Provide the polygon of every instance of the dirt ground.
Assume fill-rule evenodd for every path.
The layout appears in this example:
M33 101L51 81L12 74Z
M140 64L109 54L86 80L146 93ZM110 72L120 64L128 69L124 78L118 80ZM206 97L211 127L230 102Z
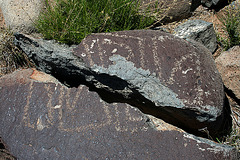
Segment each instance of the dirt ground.
M0 29L3 29L1 28L6 27L5 24L4 18L2 12L1 7L0 10Z

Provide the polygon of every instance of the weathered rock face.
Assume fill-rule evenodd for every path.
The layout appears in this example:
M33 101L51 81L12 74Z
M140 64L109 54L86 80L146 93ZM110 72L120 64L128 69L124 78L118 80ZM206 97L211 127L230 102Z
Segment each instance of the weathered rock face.
M91 35L84 39L77 49L75 49L75 54L82 58L88 67L100 75L102 74L109 75L113 77L118 77L126 82L128 86L119 90L123 93L130 91L131 92L127 98L132 98L134 102L130 102L136 105L145 113L152 114L176 125L180 126L185 129L198 130L205 127L209 130L216 131L216 124L224 117L229 120L229 116L225 113L225 97L220 76L217 71L213 61L208 51L200 45L191 44L168 34L160 32L148 31L132 31L128 32L123 32L100 34ZM144 98L138 98L138 93ZM106 85L105 81L101 82ZM147 103L150 101L152 104Z
M222 53L221 54L219 57L217 57L215 61L218 69L221 75L225 86L232 92L234 97L238 102L240 105L240 46L235 46L229 50Z
M202 3L195 1L197 2L192 2L192 0L171 0L167 1L161 0L142 0L143 2L143 8L149 7L149 5L155 6L157 1L158 5L158 8L161 14L160 15L158 18L158 20L162 23L167 23L177 21L179 21L183 19L188 18L192 15L192 12Z
M225 0L201 0L202 5L208 7L210 9L214 9L218 11L219 10L228 4L229 1Z
M44 5L43 1L41 0L0 0L0 7L2 10L5 21L7 27L9 27L14 31L16 32L17 31L21 32L30 33L35 30L34 26L33 25L34 20L36 19Z
M175 35L181 38L188 39L192 39L203 44L210 52L214 53L215 49L216 51L217 45L216 34L213 27L213 24L205 21L199 20L190 20L178 26L174 31L175 31Z
M231 126L231 119L228 111L229 107L226 100L220 75L217 71L214 62L206 48L198 44L185 41L172 35L157 31L124 31L122 32L95 34L88 36L78 47L74 49L74 56L71 49L62 48L58 46L54 48L52 43L34 39L30 39L20 34L16 34L16 44L26 52L30 58L32 58L40 70L52 74L63 83L73 86L84 84L97 92L106 102L121 102L130 104L138 108L145 113L153 115L188 131L199 135L206 136L206 131L213 137L219 136Z
M236 152L232 147L218 144L209 140L193 136L173 127L170 129L162 122L153 117L153 121L143 114L137 109L122 103L115 103L109 104L100 99L96 93L89 91L87 87L83 86L76 88L68 88L58 83L49 83L39 82L39 74L41 80L47 81L54 79L41 73L29 69L27 70L18 71L0 78L0 90L1 94L0 99L1 103L0 112L0 134L7 145L11 153L20 160L49 159L130 159L177 159L181 160L190 159L217 159L236 159ZM34 80L30 78L34 76Z

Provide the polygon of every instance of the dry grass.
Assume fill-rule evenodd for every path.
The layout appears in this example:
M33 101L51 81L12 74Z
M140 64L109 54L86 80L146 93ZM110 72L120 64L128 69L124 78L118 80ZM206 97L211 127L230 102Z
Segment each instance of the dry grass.
M224 49L225 50L227 50L232 47L240 44L240 1L236 1L235 3L226 7L225 8L221 13L218 13L216 14L218 19L221 23L221 26L224 32L218 32L218 40Z
M10 73L14 71L19 68L21 68L32 67L33 65L25 54L15 46L13 42L14 38L13 34L8 30L3 28L0 28L0 76Z
M232 99L232 98L228 96L228 98L230 102L232 112L232 116L231 114L233 121L232 130L231 134L226 137L225 141L221 142L221 143L225 144L230 145L236 148L240 155L240 108L239 104L235 103L237 102Z
M181 9L179 10L179 6L182 6L187 5L186 9L188 6L190 10L190 7L191 3L186 3L186 1L182 0L173 0L169 1L157 0L140 0L142 1L140 6L139 9L140 14L144 14L142 15L153 17L155 21L155 23L148 27L146 28L148 29L157 26L170 23L171 22L175 22L179 20L176 20L182 16L178 17L178 16L182 14L178 12L181 12L182 7L180 7ZM177 12L180 14L177 16L173 17L172 14L177 15L172 12Z

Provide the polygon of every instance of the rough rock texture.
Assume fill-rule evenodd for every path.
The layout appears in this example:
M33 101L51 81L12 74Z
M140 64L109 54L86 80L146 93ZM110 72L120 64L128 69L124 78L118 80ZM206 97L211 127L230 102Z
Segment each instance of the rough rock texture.
M35 80L30 79L32 74L43 75L29 69L27 70L17 71L12 74L0 78L0 99L1 103L0 112L0 135L8 146L11 153L21 160L52 159L50 160L65 159L176 159L180 160L193 159L202 160L209 159L213 160L226 159L236 159L236 152L232 147L223 145L201 138L199 138L175 128L166 126L163 121L159 121L153 118L153 121L143 114L137 109L122 103L114 103L110 104L103 101L99 98L98 94L89 91L87 87L83 86L76 88L68 88L58 83L47 83L39 82L35 75Z
M240 103L240 46L235 46L227 51L223 52L215 61L218 69L222 77L224 84L231 93L232 91L233 95L232 95L235 99L236 101L236 98L239 105Z
M42 0L0 0L0 7L2 10L3 15L5 20L6 26L11 28L12 30L16 32L17 31L21 32L30 33L35 30L33 25L33 21L36 19L40 12L43 7L43 3L44 4Z
M210 52L214 53L217 47L216 34L213 27L213 24L202 20L190 20L180 25L174 30L175 32L174 34L179 37L181 38L188 39L192 39L203 44Z
M130 104L138 108L145 113L153 115L197 135L208 136L208 132L213 137L220 136L231 127L231 120L229 110L229 106L225 96L221 79L210 53L207 49L199 44L188 42L164 32L150 31L127 31L112 33L93 34L84 39L80 45L74 49L74 56L72 48L68 49L47 41L28 38L20 34L16 34L15 44L24 50L28 56L33 59L39 69L54 76L63 83L69 86L76 87L83 83L97 92L106 102L121 102Z
M209 8L210 9L214 9L218 11L219 10L228 4L230 2L227 0L201 0L202 5Z
M192 2L192 0L167 0L169 1L162 0L141 0L143 1L143 5L141 6L146 6L142 8L145 8L149 6L149 4L155 6L156 2L157 1L158 3L158 8L161 14L158 17L158 21L159 19L161 23L167 23L177 21L188 18L192 15L192 12L202 3L200 3L196 1ZM154 15L156 15L155 13Z

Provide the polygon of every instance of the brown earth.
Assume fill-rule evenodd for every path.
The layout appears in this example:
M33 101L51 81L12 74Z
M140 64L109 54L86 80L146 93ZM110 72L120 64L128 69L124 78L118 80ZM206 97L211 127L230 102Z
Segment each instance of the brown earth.
M0 29L3 29L1 28L6 27L5 24L4 18L2 12L1 7L0 10Z

